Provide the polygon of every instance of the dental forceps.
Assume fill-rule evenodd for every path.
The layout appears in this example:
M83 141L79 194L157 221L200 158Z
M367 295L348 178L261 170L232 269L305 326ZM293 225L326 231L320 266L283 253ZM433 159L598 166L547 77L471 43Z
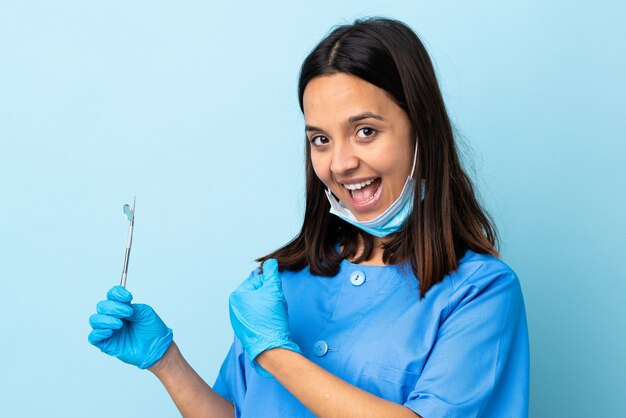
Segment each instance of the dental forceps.
M133 205L132 207L128 204L123 205L123 211L127 218L129 222L128 236L126 248L125 252L125 256L123 268L120 285L124 287L126 286L126 282L127 276L129 259L132 242L135 214L135 212L136 196L133 201Z

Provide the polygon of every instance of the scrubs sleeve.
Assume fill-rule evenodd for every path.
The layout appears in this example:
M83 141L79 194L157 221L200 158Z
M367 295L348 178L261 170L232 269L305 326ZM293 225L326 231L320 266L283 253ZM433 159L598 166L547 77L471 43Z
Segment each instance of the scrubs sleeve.
M222 364L217 378L212 388L216 392L228 401L233 402L235 409L235 418L241 417L241 408L247 391L246 378L246 355L240 340L235 336L228 353ZM256 269L250 273L249 278L261 271Z
M217 378L212 388L225 399L233 403L235 407L235 418L241 417L241 407L246 393L245 364L245 353L239 340L235 337L228 353L221 367Z
M524 303L518 278L507 265L498 260L484 263L458 285L453 285L447 306L442 311L436 340L415 387L403 404L424 418L453 417L527 417L528 410L529 359L528 336Z

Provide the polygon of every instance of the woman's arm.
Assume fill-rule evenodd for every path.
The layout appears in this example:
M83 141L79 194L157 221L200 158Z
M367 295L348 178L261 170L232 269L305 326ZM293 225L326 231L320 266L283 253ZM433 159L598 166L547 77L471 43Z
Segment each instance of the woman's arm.
M262 375L269 373L277 380L317 417L355 417L362 418L375 417L420 418L413 411L406 407L375 396L350 384L315 364L300 354L298 346L291 340L286 302L282 289L277 260L268 258L263 264L262 273L255 273L243 282L230 296L229 302L231 323L236 334L252 362L252 366Z
M176 345L173 341L163 357L149 369L161 381L184 418L200 417L207 418L231 418L235 417L234 405L213 390L195 371L187 362Z
M312 362L300 354L290 350L279 348L263 351L256 359L257 363L274 377L290 392L316 416L321 418L330 417L353 417L364 418L373 417L422 418L405 406L382 399L346 382Z
M182 356L173 339L173 333L149 305L132 303L132 294L123 286L114 286L107 294L107 299L98 303L96 313L90 317L90 323L93 328L88 338L89 342L108 354L142 369L148 369L159 378L184 417L191 418L195 417L232 418L235 414L234 405L226 400L203 381Z

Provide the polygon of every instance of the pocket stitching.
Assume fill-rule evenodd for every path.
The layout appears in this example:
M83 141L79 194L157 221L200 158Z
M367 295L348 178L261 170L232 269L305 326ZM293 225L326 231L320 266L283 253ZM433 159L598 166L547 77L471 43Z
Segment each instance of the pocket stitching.
M381 363L367 362L362 375L379 379L389 383L397 384L403 386L413 386L419 377L420 377L421 373L412 372L395 368ZM388 372L395 374L395 378Z

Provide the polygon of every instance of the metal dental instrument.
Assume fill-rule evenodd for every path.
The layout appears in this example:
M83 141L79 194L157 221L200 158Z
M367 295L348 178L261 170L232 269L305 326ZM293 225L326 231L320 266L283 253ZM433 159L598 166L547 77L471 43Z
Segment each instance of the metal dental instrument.
M128 265L132 241L134 225L136 197L134 197L132 209L128 203L123 206L123 211L127 218L130 223L129 226L127 243L125 252L125 256L122 274L120 285L124 287L126 286L127 273L128 269Z

